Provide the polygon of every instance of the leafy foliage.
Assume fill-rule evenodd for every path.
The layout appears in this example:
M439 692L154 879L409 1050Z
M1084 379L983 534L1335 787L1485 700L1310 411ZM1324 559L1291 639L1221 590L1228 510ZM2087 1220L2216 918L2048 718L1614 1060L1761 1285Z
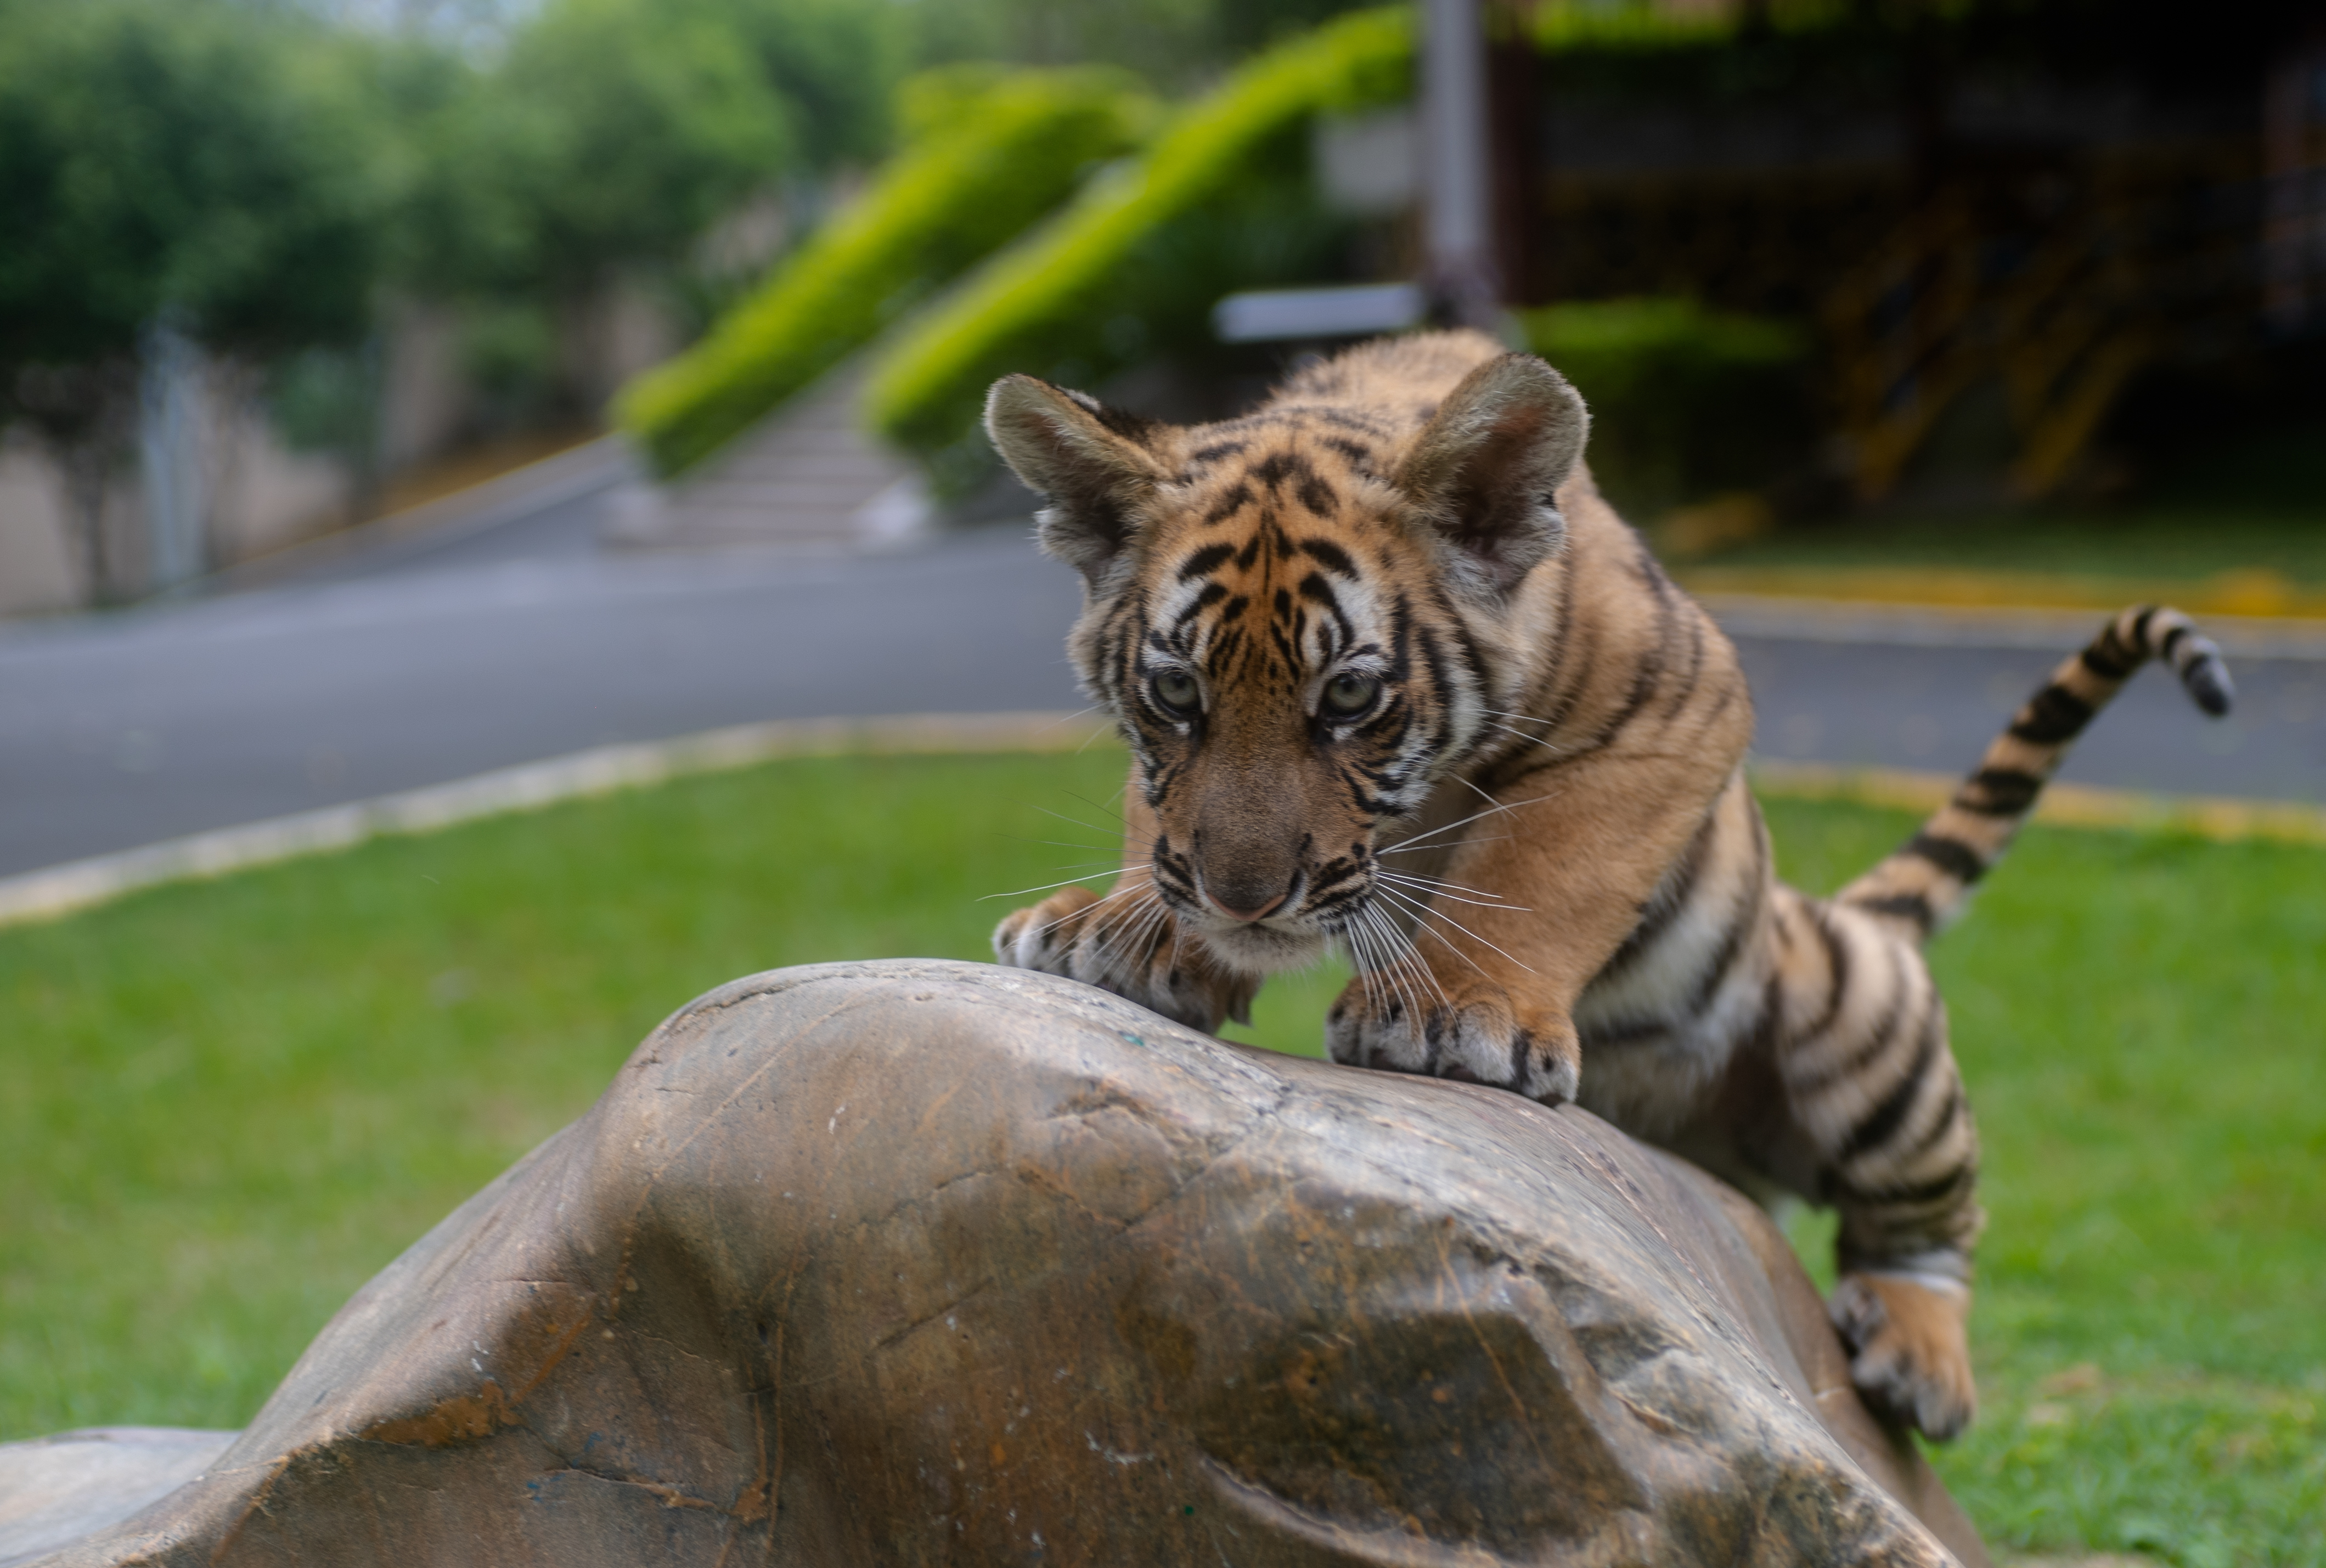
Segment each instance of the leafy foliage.
M1405 90L1412 49L1410 14L1400 8L1356 12L1258 56L1178 117L1143 160L1093 184L1066 211L979 274L910 328L878 368L867 401L874 427L930 464L942 485L958 489L984 465L974 428L985 389L999 375L1019 370L1084 383L1125 366L1153 348L1206 336L1203 314L1227 286L1249 286L1298 273L1289 263L1302 248L1281 222L1301 201L1298 182L1269 184L1265 172L1282 166L1292 138L1317 112L1392 101ZM1188 242L1209 221L1209 236L1219 240L1291 238L1274 246L1276 266L1223 268L1217 246ZM1242 224L1222 218L1241 196Z
M926 60L996 60L1031 63L1104 62L1138 71L1150 81L1177 89L1197 88L1241 58L1362 5L1363 0L952 0L948 5L916 6L911 21L914 46Z
M1091 165L1131 147L1147 116L1146 100L1119 73L1092 69L1003 74L972 67L935 72L908 85L900 106L911 139L869 191L819 232L692 351L640 378L621 398L619 418L641 439L659 469L674 473L696 461L863 344L910 305L1011 238L1065 199Z
M0 247L0 366L71 365L133 352L139 331L166 314L213 344L265 350L358 330L367 313L379 228L380 177L359 116L335 93L334 49L315 29L200 0L92 0L72 5L11 8L0 31L0 209L8 213L9 240Z
M724 23L700 3L654 7L642 0L558 0L512 38L506 60L484 76L447 59L412 62L393 82L413 114L408 125L414 152L407 201L419 220L417 241L403 257L416 283L433 292L488 288L570 291L596 281L611 269L669 262L721 212L801 158L800 116Z
M1804 460L1814 427L1801 374L1809 346L1803 334L1783 322L1709 311L1682 299L1635 299L1554 305L1526 313L1522 321L1531 348L1567 375L1585 398L1594 418L1588 455L1595 476L1620 504L1639 517L1716 491L1763 487Z

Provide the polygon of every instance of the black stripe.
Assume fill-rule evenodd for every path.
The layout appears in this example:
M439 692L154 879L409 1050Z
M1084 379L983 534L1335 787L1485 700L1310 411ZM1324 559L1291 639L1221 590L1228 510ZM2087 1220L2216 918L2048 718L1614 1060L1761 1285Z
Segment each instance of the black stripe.
M1707 970L1702 974L1686 1008L1686 1017L1699 1018L1717 993L1737 959L1753 916L1758 913L1761 906L1760 892L1765 871L1766 841L1756 836L1754 858L1732 912L1730 923Z
M1755 902L1749 899L1735 913L1712 960L1701 976L1687 1005L1684 1016L1691 1019L1699 1017L1711 1002L1736 960Z
M1554 689L1555 700L1541 712L1547 733L1559 728L1573 711L1587 686L1596 659L1596 643L1589 639L1582 640L1580 667L1569 682L1567 655L1568 649L1577 645L1574 612L1577 573L1570 567L1564 567L1561 575L1559 597L1557 661L1545 677Z
M2184 621L2175 625L2165 636L2159 650L2161 656L2169 662L2173 658L2174 651L2182 639L2190 635L2191 626Z
M1360 576L1355 563L1339 545L1326 539L1310 538L1300 541L1299 549L1324 567L1340 575L1354 579Z
M1861 1188L1836 1173L1829 1173L1826 1185L1829 1194L1856 1205L1919 1207L1954 1196L1975 1183L1975 1167L1963 1164L1943 1176L1912 1184Z
M1946 1137L1964 1110L1962 1090L1958 1081L1950 1090L1946 1104L1909 1148L1900 1152L1900 1163L1909 1163L1926 1155Z
M1678 680L1672 699L1664 710L1664 718L1675 718L1685 704L1696 692L1704 661L1706 644L1703 622L1699 617L1690 616L1685 619L1691 640L1687 672Z
M1429 683L1433 703L1431 728L1428 740L1431 752L1444 751L1451 740L1455 694L1444 653L1433 630L1425 625L1416 628L1422 664Z
M2233 703L2233 691L2225 664L2217 655L2207 654L2194 659L2182 676L2184 686L2201 710L2217 719L2228 712Z
M1305 574L1297 586L1297 590L1300 597L1326 608L1346 626L1345 617L1341 615L1336 594L1322 572L1313 571Z
M1667 669L1673 636L1675 590L1655 563L1643 541L1634 534L1636 547L1635 566L1657 598L1656 644L1642 659L1624 702L1585 745L1583 750L1596 750L1607 746L1641 711L1661 683Z
M1587 1049L1605 1049L1623 1045L1667 1034L1670 1025L1668 1020L1651 1018L1597 1027L1581 1033L1582 1043Z
M1202 520L1205 525L1216 524L1232 517L1252 500L1252 493L1248 485L1240 481L1220 497L1208 510Z
M1790 1087L1797 1099L1818 1095L1836 1084L1866 1072L1891 1050L1906 1021L1906 1008L1914 993L1893 947L1884 947L1893 958L1889 977L1891 997L1883 1013L1867 1030L1865 1037L1847 1057L1813 1075L1792 1081ZM1927 1030L1928 1016L1926 1013L1920 1026ZM1805 1035L1800 1037L1805 1043L1813 1036Z
M1250 472L1263 485L1273 490L1289 480L1304 481L1316 478L1313 469L1299 453L1280 450L1270 453L1254 465Z
M1215 543L1196 551L1178 568L1177 578L1183 581L1206 575L1230 559L1235 553L1235 547L1227 543Z
M1917 832L1899 852L1921 858L1966 886L1975 884L1984 874L1987 865L1973 848L1955 839L1924 830Z
M1717 810L1707 812L1698 830L1642 910L1642 917L1595 979L1604 979L1621 972L1664 933L1690 901L1710 845L1717 820Z
M1855 1126L1836 1154L1835 1164L1848 1161L1883 1145L1898 1131L1912 1109L1938 1047L1937 1031L1924 1029L1912 1061L1891 1092L1865 1118Z
M1825 949L1828 961L1829 987L1825 1007L1815 1022L1791 1037L1797 1042L1807 1042L1827 1032L1841 1011L1852 968L1848 950L1833 928L1825 907L1819 904L1810 905L1810 923Z
M1926 937L1935 926L1935 915L1928 900L1921 894L1910 893L1850 900L1852 906L1869 914L1911 920Z
M1982 768L1971 775L1956 795L1952 804L1976 814L1997 817L2015 817L2028 811L2046 783L2041 776L2016 768ZM1980 793L1975 797L1967 793L1974 789Z
M2101 640L2082 649L2078 657L2086 669L2098 677L2111 682L2120 682L2133 673L2132 664L2119 662L2107 645L2113 642L2114 631L2112 626Z
M2007 731L2020 740L2037 745L2058 745L2075 738L2095 713L2092 706L2053 682L2037 692Z

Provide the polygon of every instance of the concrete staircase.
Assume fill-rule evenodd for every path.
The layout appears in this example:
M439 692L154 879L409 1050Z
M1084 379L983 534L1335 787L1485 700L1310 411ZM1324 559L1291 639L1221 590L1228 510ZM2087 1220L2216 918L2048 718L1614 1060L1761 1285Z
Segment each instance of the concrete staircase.
M692 471L669 483L633 482L609 496L601 536L611 548L643 550L778 546L814 554L907 547L929 529L931 513L918 475L909 463L883 449L861 429L856 413L865 366L852 360L835 370Z

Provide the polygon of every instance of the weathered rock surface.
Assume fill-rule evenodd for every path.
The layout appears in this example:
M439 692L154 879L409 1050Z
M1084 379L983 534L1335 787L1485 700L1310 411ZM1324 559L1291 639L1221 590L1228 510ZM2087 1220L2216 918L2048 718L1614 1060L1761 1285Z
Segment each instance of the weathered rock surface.
M991 1564L1933 1563L1986 1558L1912 1446L1876 1427L1856 1400L1813 1291L1772 1228L1735 1193L1572 1109L1551 1111L1484 1088L1365 1072L1223 1044L1070 981L979 965L907 961L782 970L730 984L677 1014L642 1045L597 1106L463 1206L348 1303L248 1428L197 1478L122 1520L134 1480L116 1474L86 1535L42 1564ZM17 1446L0 1450L0 1536L27 1502Z
M172 1428L109 1427L86 1429L0 1447L0 1568L13 1568L72 1543L98 1527L124 1520L200 1475L237 1438L236 1433Z

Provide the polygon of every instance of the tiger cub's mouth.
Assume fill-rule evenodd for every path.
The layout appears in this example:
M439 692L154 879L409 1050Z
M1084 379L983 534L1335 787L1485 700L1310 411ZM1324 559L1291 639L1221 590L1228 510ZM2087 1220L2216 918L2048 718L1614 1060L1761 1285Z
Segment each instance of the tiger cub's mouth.
M1327 932L1299 915L1276 917L1251 923L1236 922L1205 914L1193 919L1199 933L1216 956L1233 969L1263 973L1307 967L1322 957Z
M1263 974L1309 967L1322 958L1327 941L1338 932L1337 922L1320 918L1311 911L1313 895L1300 897L1298 907L1273 912L1260 920L1239 920L1217 912L1194 888L1175 886L1167 879L1158 878L1157 888L1185 926L1191 927L1223 962L1246 973ZM1342 901L1335 914L1346 914L1348 905Z

